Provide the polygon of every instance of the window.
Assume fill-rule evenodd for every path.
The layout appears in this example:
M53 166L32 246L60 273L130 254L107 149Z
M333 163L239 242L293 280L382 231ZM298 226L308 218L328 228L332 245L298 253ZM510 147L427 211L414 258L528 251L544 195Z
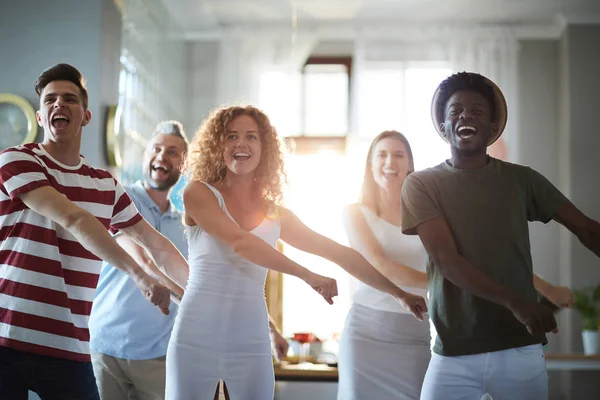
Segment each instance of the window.
M351 61L351 57L310 57L305 64L301 71L293 72L286 70L272 70L264 72L261 76L260 81L259 100L260 106L270 117L273 124L281 136L346 136L349 132L349 104Z
M353 160L348 158L345 153L338 153L331 151L318 151L311 154L292 154L286 158L286 168L288 172L289 190L285 193L286 205L311 229L342 244L347 243L342 217L343 206L355 201L360 179L357 179L357 168L351 165ZM326 339L341 331L348 310L351 303L351 294L354 290L354 283L348 278L348 274L338 266L324 259L300 251L292 247L283 245L284 254L314 272L336 279L340 295L334 299L334 305L329 305L311 288L302 281L295 277L283 275L282 303L283 331L284 335L289 336L296 332L309 331L315 333L319 338Z
M143 177L143 153L148 139L153 132L157 122L164 119L175 119L181 121L185 107L185 67L186 46L185 41L171 37L168 30L171 22L162 4L156 1L142 2L135 0L125 0L121 2L123 17L121 37L122 41L120 64L118 114L120 118L117 138L122 153L127 152L127 156L123 158L118 173L120 182L128 185ZM172 193L171 199L176 206L181 207L181 200L178 194L179 185ZM143 27L152 26L152 33Z
M129 184L142 177L142 162L146 139L138 132L152 132L151 122L144 106L144 102L147 96L144 80L134 62L132 57L128 57L128 52L124 49L120 58L121 66L119 81L119 90L118 113L120 117L119 130L117 137L122 154L127 150L127 157L122 157L123 161L119 171L119 180L125 184Z
M303 134L308 135L335 136L345 136L348 132L349 86L348 68L342 64L308 64L304 67L303 78L303 97L302 110Z
M305 139L311 140L313 134L333 136L348 132L348 104L356 101L357 132L347 136L344 148L324 149L312 138L313 147L304 146L303 151L286 155L286 168L290 185L284 197L285 204L310 228L342 244L348 244L342 220L343 206L357 201L365 167L366 155L372 139L383 130L395 129L404 133L412 145L417 169L433 166L449 156L448 146L438 135L431 122L430 105L432 95L439 82L453 72L443 64L368 64L357 78L357 98L348 99L348 81L341 79L345 70L338 64L326 64L306 65L302 81L298 81L304 97L296 96L296 103L281 104L271 110L265 108L274 122L301 108L297 121L304 125ZM338 283L339 294L333 306L328 305L321 297L303 282L295 277L269 274L269 285L277 290L268 290L270 296L281 296L278 302L270 298L269 305L273 316L281 322L284 335L291 336L298 331L311 331L324 340L335 337L342 331L345 318L352 301L352 296L358 282L338 266L318 257L306 254L284 244L279 250L301 265L317 273L335 278ZM285 75L273 74L271 89L280 89L282 94L270 97L272 106L285 97L282 92L287 89ZM288 113L276 114L278 109ZM264 91L265 100L270 98ZM277 83L273 76L281 79Z
M360 136L367 138L373 138L383 130L394 129L404 133L411 145L417 170L436 165L450 156L448 145L439 137L431 122L430 111L431 99L438 84L453 72L444 65L432 64L395 63L369 66L364 73L359 101L358 128Z

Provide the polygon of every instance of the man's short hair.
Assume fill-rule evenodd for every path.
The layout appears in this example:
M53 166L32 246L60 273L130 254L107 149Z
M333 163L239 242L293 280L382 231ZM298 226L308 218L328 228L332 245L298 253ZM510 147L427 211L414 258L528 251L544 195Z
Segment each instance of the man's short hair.
M153 137L159 134L163 134L172 135L179 137L185 142L185 147L187 151L189 141L185 133L182 125L179 121L173 120L165 120L167 121L162 121L158 123L153 133Z
M83 76L76 68L68 64L62 63L53 66L43 71L34 83L34 88L39 97L40 96L45 87L50 83L54 81L68 81L74 83L79 88L84 109L87 109L88 105L88 95L85 78Z
M493 87L485 81L485 77L479 74L475 73L460 72L450 76L439 85L439 95L437 100L436 109L437 116L440 121L445 121L445 108L448 101L453 94L460 91L467 90L481 94L489 103L491 111L491 118L494 123L496 120L496 102Z

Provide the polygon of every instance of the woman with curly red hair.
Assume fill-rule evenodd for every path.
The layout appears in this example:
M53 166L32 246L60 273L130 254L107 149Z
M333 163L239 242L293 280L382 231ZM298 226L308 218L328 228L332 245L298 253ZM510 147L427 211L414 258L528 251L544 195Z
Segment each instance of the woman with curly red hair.
M338 293L335 280L318 275L299 265L275 249L276 240L280 239L299 249L331 260L365 283L391 294L420 320L427 307L423 298L404 292L378 272L357 252L311 231L290 211L282 207L283 158L276 132L263 112L252 106L217 109L205 120L192 141L186 164L189 181L184 190L185 221L189 243L189 279L172 334L167 355L167 399L186 399L213 400L219 382L223 381L228 395L234 399L273 399L274 379L264 288L267 269L294 275L307 283L331 304Z

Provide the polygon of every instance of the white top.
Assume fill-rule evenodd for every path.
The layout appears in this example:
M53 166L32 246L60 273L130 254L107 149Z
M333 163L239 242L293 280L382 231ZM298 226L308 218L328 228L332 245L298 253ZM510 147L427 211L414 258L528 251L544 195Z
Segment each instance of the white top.
M368 207L361 205L360 208L370 229L382 248L385 257L391 260L425 273L427 255L424 246L417 235L406 235L402 233L400 226L396 226L375 215ZM378 310L402 313L409 313L395 298L370 286L360 282L353 299L355 303ZM400 286L405 291L422 296L427 300L427 289L411 288ZM357 248L354 243L350 243L353 248Z

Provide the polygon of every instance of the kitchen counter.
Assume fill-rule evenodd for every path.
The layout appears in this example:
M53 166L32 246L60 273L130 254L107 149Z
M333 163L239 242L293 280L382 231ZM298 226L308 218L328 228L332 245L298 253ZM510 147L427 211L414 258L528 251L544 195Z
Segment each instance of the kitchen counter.
M600 370L600 355L586 355L579 353L573 354L545 354L547 370Z
M331 367L324 364L314 364L309 368L299 368L297 364L291 364L285 362L275 365L274 369L276 381L293 381L316 382L338 382L338 371L337 367ZM568 354L545 354L547 370L600 370L600 355Z
M338 378L338 371L337 367L331 367L324 364L314 364L309 368L299 368L297 364L290 364L283 362L274 366L275 377L276 381L308 381L313 382L317 381L324 382L337 382Z

